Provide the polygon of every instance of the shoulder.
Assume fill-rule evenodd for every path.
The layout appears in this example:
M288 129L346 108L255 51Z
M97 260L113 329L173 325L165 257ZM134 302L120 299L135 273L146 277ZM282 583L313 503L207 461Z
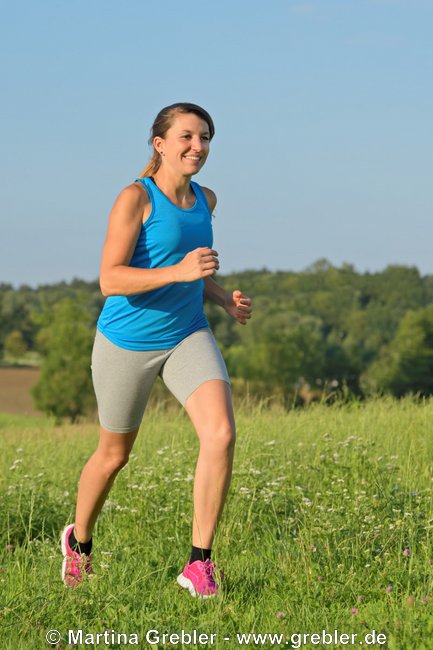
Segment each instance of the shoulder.
M138 204L143 205L148 204L150 200L148 192L144 183L137 181L127 186L120 191L119 197L122 196L123 200L129 202L133 204Z
M150 204L150 199L147 190L143 183L135 182L123 188L119 193L116 199L116 204L121 207L129 208L134 210L143 209Z
M217 198L215 193L210 189L206 187L202 186L200 186L207 200L210 211L212 215L214 209L215 209L217 202Z
M148 202L149 202L149 197L146 189L143 183L135 182L127 186L122 189L117 196L116 203L126 204L127 205L134 206Z
M113 206L112 215L117 218L131 220L142 220L150 204L150 200L146 189L142 183L134 182L121 190L117 196Z

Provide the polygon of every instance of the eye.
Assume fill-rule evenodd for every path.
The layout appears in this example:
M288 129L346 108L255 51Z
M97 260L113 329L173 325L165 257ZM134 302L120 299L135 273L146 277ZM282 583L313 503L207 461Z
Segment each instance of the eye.
M203 137L202 135L202 140L207 141L205 142L209 142L210 141L210 137L208 135L204 135Z
M191 135L189 134L185 134L181 136L181 138L186 139L190 139L191 137Z

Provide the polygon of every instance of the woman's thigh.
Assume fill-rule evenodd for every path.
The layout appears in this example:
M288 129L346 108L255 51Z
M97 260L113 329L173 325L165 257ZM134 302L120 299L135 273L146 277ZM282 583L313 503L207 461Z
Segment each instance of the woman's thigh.
M171 352L161 369L160 375L168 388L184 407L190 396L200 387L207 382L218 380L227 385L230 394L230 382L224 360L212 333L209 329L203 329L195 332L186 338L177 346Z
M126 350L117 346L112 343L98 331L95 338L92 356L92 375L94 388L97 401L99 418L101 426L104 431L124 434L133 432L139 428L150 393L162 365L167 356L167 351L136 351Z
M201 384L186 400L185 408L197 433L201 445L213 451L225 451L231 448L235 440L235 422L232 404L231 389L227 382L220 380L208 380Z

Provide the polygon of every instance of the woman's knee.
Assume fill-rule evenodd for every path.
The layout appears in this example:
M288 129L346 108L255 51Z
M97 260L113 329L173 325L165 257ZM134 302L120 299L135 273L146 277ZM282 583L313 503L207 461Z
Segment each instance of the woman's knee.
M229 420L225 420L214 426L209 426L200 436L200 442L202 446L211 447L214 452L224 453L231 452L234 450L236 439L236 432L234 423Z
M96 454L98 457L98 462L102 470L108 478L118 473L128 462L130 453L132 449L137 433L136 431L126 434L119 434L106 431L101 426L100 439Z
M99 450L99 454L100 466L105 475L109 478L117 474L128 463L129 457L129 451L124 451L112 453L104 453Z

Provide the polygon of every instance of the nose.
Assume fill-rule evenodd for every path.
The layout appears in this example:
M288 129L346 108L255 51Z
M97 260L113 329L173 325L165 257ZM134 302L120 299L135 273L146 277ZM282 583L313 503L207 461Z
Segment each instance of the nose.
M192 138L191 145L192 149L197 152L201 152L203 149L203 143L200 137L198 136L196 136Z

